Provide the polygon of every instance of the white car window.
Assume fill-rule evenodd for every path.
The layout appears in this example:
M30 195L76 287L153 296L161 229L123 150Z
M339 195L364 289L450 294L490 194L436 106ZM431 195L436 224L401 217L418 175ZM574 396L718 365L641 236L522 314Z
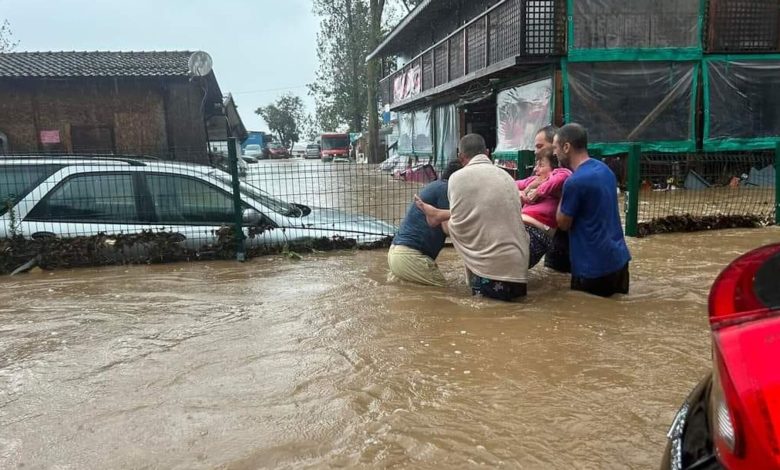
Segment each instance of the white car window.
M156 210L158 223L173 224L232 224L235 220L233 202L232 197L227 193L205 182L184 176L172 175L159 175L147 174L145 178Z
M109 222L127 223L140 221L133 184L133 174L117 174L101 173L99 174L85 174L71 177L67 179L50 192L27 216L24 220L43 221Z
M32 190L61 167L60 165L4 165L0 167L0 215L4 214L10 207L12 207Z

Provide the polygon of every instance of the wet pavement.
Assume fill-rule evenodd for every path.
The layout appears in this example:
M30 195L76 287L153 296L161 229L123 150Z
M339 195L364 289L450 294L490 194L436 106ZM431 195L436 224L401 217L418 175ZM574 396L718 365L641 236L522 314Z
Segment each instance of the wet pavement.
M709 284L728 261L753 247L780 240L780 228L656 236L629 242L634 256L631 295L609 301L566 290L568 278L541 268L532 269L528 300L512 305L472 298L464 284L462 267L452 249L445 249L440 263L451 284L444 290L388 282L384 250L307 255L301 262L282 257L257 258L246 263L214 262L42 272L0 280L0 468L96 469L101 468L318 468L341 467L456 468L464 467L627 469L657 468L665 443L665 433L680 402L710 366L710 349L705 310Z

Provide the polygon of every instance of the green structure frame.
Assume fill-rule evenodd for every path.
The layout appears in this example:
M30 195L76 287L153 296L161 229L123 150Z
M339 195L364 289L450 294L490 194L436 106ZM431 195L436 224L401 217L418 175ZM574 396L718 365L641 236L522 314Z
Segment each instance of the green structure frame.
M695 61L701 59L703 52L703 35L704 21L707 5L707 0L699 0L699 12L697 20L697 45L690 47L656 48L626 48L604 49L579 49L574 46L575 30L574 5L576 0L567 0L567 33L569 40L568 61L573 62L602 62L625 61L643 61L647 60L664 61Z
M733 54L731 55L709 55L703 58L703 104L704 108L703 147L705 152L739 151L760 150L768 150L775 149L780 142L780 136L748 138L711 138L710 133L711 116L710 111L711 98L710 93L710 84L709 63L716 62L759 61L763 60L780 62L780 54Z
M673 62L694 62L693 90L691 95L690 118L690 125L691 135L689 139L680 141L643 141L621 142L595 142L589 143L589 148L597 151L604 156L628 153L632 146L639 144L643 151L668 152L694 152L696 148L696 123L698 92L698 82L701 71L701 61L679 60L670 61L665 59L656 61ZM564 107L564 122L571 122L570 115L570 91L568 65L570 60L563 59L562 64ZM638 62L624 55L623 57L608 62ZM646 62L651 60L643 60Z

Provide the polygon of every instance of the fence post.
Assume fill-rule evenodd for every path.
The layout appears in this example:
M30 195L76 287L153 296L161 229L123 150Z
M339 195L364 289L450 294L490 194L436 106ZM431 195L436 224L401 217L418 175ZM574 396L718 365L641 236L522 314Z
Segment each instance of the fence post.
M775 161L774 165L775 171L775 224L780 226L780 142L777 142L775 150Z
M625 218L626 220L625 233L627 236L634 237L638 236L638 210L639 204L640 172L641 146L637 144L630 146L628 157L628 189L625 196L627 203Z
M529 150L522 150L518 152L517 179L524 179L530 177L533 173L533 169L528 170L528 166L533 164L535 160L534 152Z
M234 228L236 239L236 259L241 262L246 261L246 256L244 243L243 222L243 217L240 187L240 182L238 170L237 142L235 137L228 137L228 154L229 166L231 174L234 211Z

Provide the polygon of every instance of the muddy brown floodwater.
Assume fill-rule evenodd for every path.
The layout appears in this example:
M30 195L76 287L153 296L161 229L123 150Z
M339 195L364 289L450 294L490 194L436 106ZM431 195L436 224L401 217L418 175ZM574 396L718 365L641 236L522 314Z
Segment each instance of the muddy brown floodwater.
M258 258L244 264L224 262L42 272L0 280L0 468L102 469L106 468L225 469L358 467L443 468L496 467L538 469L656 469L665 443L665 432L679 404L711 363L705 308L709 284L724 265L745 250L780 239L780 229L767 229L658 236L629 242L634 256L631 295L611 301L567 291L567 278L539 268L532 270L529 298L520 304L503 304L469 297L456 254L447 248L440 263L452 283L446 290L387 283L385 251L314 254L296 262L285 258Z

